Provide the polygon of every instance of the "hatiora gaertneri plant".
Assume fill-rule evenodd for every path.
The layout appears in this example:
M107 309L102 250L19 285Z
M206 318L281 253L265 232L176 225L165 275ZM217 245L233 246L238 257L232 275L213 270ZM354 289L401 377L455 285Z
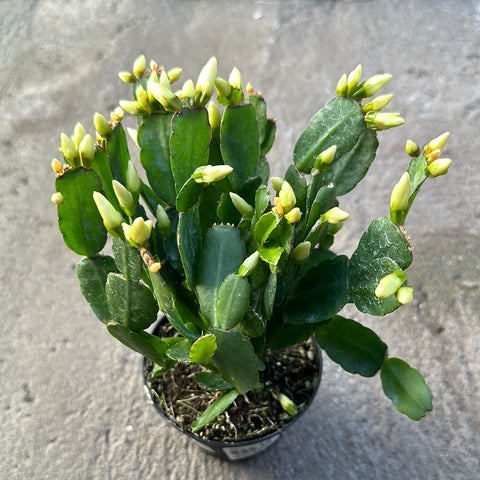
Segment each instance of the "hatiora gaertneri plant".
M400 359L389 357L386 344L370 329L337 313L349 302L361 312L382 316L413 300L413 288L407 285L406 269L412 261L411 249L402 225L423 182L446 173L451 160L440 157L449 133L438 136L421 149L410 139L405 146L411 162L391 192L389 215L373 221L362 236L351 258L331 251L335 235L349 215L339 207L338 198L352 190L367 172L378 147L377 132L405 123L398 113L383 112L393 95L374 96L392 77L387 74L375 75L361 83L361 66L339 79L336 96L314 116L294 147L293 162L282 177L272 177L273 200L269 190L269 165L265 157L273 145L276 129L275 121L267 117L265 99L248 85L244 92L240 72L234 67L227 81L217 76L217 61L211 57L195 82L188 79L178 91L171 88L182 72L179 68L167 70L141 56L135 61L133 72L120 72L120 79L133 85L133 100L121 100L108 121L95 112L96 145L79 123L71 136L61 134L61 148L64 162L54 159L51 165L56 175L56 192L51 199L58 207L59 227L67 246L82 257L76 268L81 290L94 312L114 337L155 363L157 373L167 372L178 360L204 365L203 383L215 388L220 378L223 391L216 402L196 419L191 430L200 430L240 395L269 386L260 384L258 372L271 349L301 342L314 334L319 346L348 372L370 377L379 372L383 389L399 411L418 421L432 406L432 395L419 372ZM139 159L148 180L143 183L131 159L122 122L125 111L136 118L138 129L127 129L139 150ZM173 340L157 337L145 331L157 318L159 309L179 333ZM282 391L277 397L288 413L297 411ZM109 233L113 238L113 257L101 254Z

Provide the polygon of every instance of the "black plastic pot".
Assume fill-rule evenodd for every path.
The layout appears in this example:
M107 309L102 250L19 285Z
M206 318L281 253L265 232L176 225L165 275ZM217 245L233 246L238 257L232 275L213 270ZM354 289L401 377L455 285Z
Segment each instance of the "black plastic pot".
M320 385L322 370L322 361L320 348L317 349L318 373L317 379L310 398L303 408L292 420L277 431L265 435L261 437L250 440L235 442L228 442L216 441L205 439L188 432L183 431L174 421L163 412L158 404L155 400L156 392L147 386L147 379L145 375L147 359L145 357L142 366L144 377L144 388L147 396L163 419L180 433L187 436L206 452L217 457L233 462L243 460L254 456L264 451L277 442L288 428L296 423L301 416L306 412L314 399Z

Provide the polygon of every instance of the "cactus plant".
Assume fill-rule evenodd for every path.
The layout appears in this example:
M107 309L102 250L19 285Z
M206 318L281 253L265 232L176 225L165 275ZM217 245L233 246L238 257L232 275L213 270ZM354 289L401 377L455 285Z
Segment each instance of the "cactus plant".
M349 216L339 206L339 197L351 191L366 174L376 155L379 131L403 124L399 114L382 112L393 95L373 96L392 78L389 74L375 75L360 84L361 65L339 79L336 96L314 116L294 147L293 161L283 177L271 177L266 157L275 138L276 124L267 114L265 99L248 84L244 90L240 73L235 67L228 80L217 77L217 61L212 57L201 71L196 84L188 79L178 91L171 89L182 69L166 70L152 61L148 69L143 55L134 62L133 73L120 71L120 78L133 86L133 100L121 100L109 119L95 113L96 145L79 123L71 137L62 133L60 150L65 162L54 159L51 165L56 175L54 202L58 208L58 225L67 246L81 257L76 270L82 292L97 317L117 340L151 360L162 374L179 362L199 364L222 385L216 402L194 422L193 430L199 430L240 396L253 390L269 388L259 382L259 368L272 349L298 343L314 335L321 349L348 372L371 378L379 372L383 390L398 410L416 421L432 409L432 395L421 374L402 360L389 357L387 347L377 334L357 321L338 315L345 305L352 302L360 312L383 316L412 301L413 288L408 286L405 271L412 261L411 247L404 228L405 219L424 181L446 173L451 161L440 157L449 133L436 137L421 150L410 139L405 146L411 161L391 194L389 215L374 220L361 237L351 259L332 250L335 235ZM136 118L137 130L127 129L139 150L138 159L145 172L142 180L130 155L123 122L124 111ZM160 338L147 331L161 311L178 333L174 338ZM113 238L111 254L102 254L109 234Z

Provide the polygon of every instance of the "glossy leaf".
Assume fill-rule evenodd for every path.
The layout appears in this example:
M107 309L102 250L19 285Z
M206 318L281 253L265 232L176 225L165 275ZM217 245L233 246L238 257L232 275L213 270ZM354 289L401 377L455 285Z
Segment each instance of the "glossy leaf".
M80 167L66 171L62 176L57 178L55 184L57 192L61 193L64 199L62 203L58 205L58 225L67 246L77 254L83 256L93 256L103 249L107 238L107 233L93 198L93 191L102 192L101 180L93 170L86 170Z
M196 288L201 311L212 326L217 325L217 303L218 293L221 285L227 276L232 273L236 273L241 264L245 258L245 245L241 238L238 230L228 226L215 226L208 230L205 236L203 248L200 256L197 274L197 284Z
M113 238L112 249L114 255L115 263L119 271L122 273L126 280L130 280L134 282L141 281L143 269L143 262L139 254L139 250L130 246L125 240L117 238Z
M212 362L224 379L229 382L242 394L259 387L259 380L257 368L257 359L252 346L239 331L225 331L217 329L212 329L211 332L216 336L217 342L217 349L215 354L212 359ZM235 352L234 356L231 352Z
M101 148L96 148L94 159L90 166L90 168L96 172L101 179L103 191L105 192L106 197L115 208L121 212L122 211L112 186L113 176L111 167L109 159L107 153Z
M76 270L77 277L80 285L80 289L83 295L90 305L95 314L100 321L105 322L111 320L111 316L107 301L105 290L108 274L117 271L114 259L108 256L96 256L88 258L84 258L77 263Z
M217 347L216 338L214 334L208 334L198 338L191 346L189 354L189 361L192 363L197 363L201 364L208 361L214 354Z
M166 355L171 359L178 362L189 362L190 349L192 345L192 341L188 339L183 339L178 342L174 344L166 351Z
M140 160L146 172L149 184L154 192L164 201L171 205L175 205L176 195L175 186L170 163L170 149L169 144L171 132L172 113L163 113L145 117L138 129L137 140L141 148L140 153Z
M133 331L140 331L146 329L157 319L158 307L152 292L145 286L137 282L128 281L119 274L110 273L107 280L106 291L107 303L113 319L116 323L120 324Z
M422 375L402 360L397 358L390 358L384 362L381 371L381 377L382 387L386 396L390 399L398 411L406 415L413 420L419 420L428 412L432 410L432 402L433 396Z
M229 177L233 190L238 191L249 178L255 176L260 155L259 132L254 105L248 104L243 104L227 107L224 112L221 125L220 142L221 150L224 163L231 166L233 170Z
M158 337L143 331L135 332L122 325L112 322L108 322L106 326L110 334L129 348L137 352L146 357L157 365L162 366L166 365L169 361L165 354L169 346Z
M188 210L180 214L177 231L177 239L180 256L185 274L187 284L190 289L193 289L195 285L197 263L201 248L201 228L198 207L193 207Z
M175 205L178 212L185 212L196 204L199 200L203 189L203 185L197 183L191 176L180 189L180 191L178 192Z
M342 155L327 169L323 175L323 184L334 183L337 195L343 195L351 191L360 181L366 174L375 157L378 141L374 132L370 129L366 128L362 132L354 146L348 151Z
M122 124L118 123L113 130L111 135L107 142L107 149L110 166L114 179L125 185L126 181L126 173L130 156L128 149L128 145L125 133Z
M237 397L239 394L238 390L233 389L220 397L205 410L192 424L191 428L194 433L202 428L209 423L215 419L229 407Z
M195 378L198 384L203 388L210 390L224 391L233 389L233 385L223 379L219 373L215 372L200 372L195 374Z
M281 218L276 215L270 211L269 213L263 214L255 225L253 234L255 240L258 244L263 245L268 239L270 235L275 228L278 224L280 222Z
M352 148L360 135L366 127L364 122L362 109L357 102L348 98L335 98L327 103L325 107L314 115L307 128L300 137L294 149L294 163L299 171L305 173L310 173L317 157L321 152L334 145L337 145L337 156L341 156Z
M334 316L330 321L321 324L317 329L315 333L317 341L320 346L333 361L337 363L346 371L353 374L359 374L366 377L371 377L375 375L382 365L386 355L387 347L385 343L371 330L352 320L338 316Z
M241 321L249 306L250 290L250 286L248 280L239 276L238 274L232 273L227 276L219 287L216 309L216 323L214 326L225 330L229 330L233 328Z
M189 179L197 168L208 164L211 133L207 110L203 108L194 110L186 108L175 114L172 120L172 132L170 142L170 159L171 169L175 183L176 192L178 193Z
M331 259L327 259L322 262L315 268L308 271L300 280L284 308L284 318L286 322L298 324L303 323L313 323L330 318L337 313L346 304L349 299L347 290L348 286L348 258L344 256L338 256Z

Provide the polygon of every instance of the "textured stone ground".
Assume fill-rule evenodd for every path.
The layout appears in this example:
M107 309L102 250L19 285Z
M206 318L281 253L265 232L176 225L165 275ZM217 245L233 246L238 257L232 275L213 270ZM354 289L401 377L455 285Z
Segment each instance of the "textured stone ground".
M480 333L480 226L479 122L480 118L480 2L436 0L348 1L162 1L92 0L72 2L0 0L0 274L0 439L0 477L5 480L26 479L226 479L476 479L479 471ZM405 168L404 141L410 137L420 143L449 129L452 133L447 152L454 162L449 175L427 185L407 223L416 245L416 261L408 273L416 289L415 303L383 319L365 319L390 346L390 355L399 356L423 372L435 395L435 411L417 424L396 413L381 392L378 377L367 380L346 374L326 359L323 384L311 410L278 444L261 456L239 464L227 464L204 454L161 422L145 398L140 377L140 358L113 340L92 315L79 292L74 274L75 256L66 249L57 231L55 210L49 201L54 182L49 164L56 151L61 131L70 132L77 120L92 129L92 112L108 113L120 98L129 96L128 88L116 79L116 71L130 68L132 60L141 52L169 67L182 64L186 77L195 75L211 54L218 57L220 74L226 76L234 64L268 98L270 114L278 118L278 141L270 156L276 174L282 174L296 140L312 115L332 96L338 76L361 62L367 75L386 70L395 76L388 89L396 95L391 105L407 119L405 127L381 134L383 142L371 176L341 204L352 215L337 247L351 253L358 235L373 218L386 214L390 188Z

